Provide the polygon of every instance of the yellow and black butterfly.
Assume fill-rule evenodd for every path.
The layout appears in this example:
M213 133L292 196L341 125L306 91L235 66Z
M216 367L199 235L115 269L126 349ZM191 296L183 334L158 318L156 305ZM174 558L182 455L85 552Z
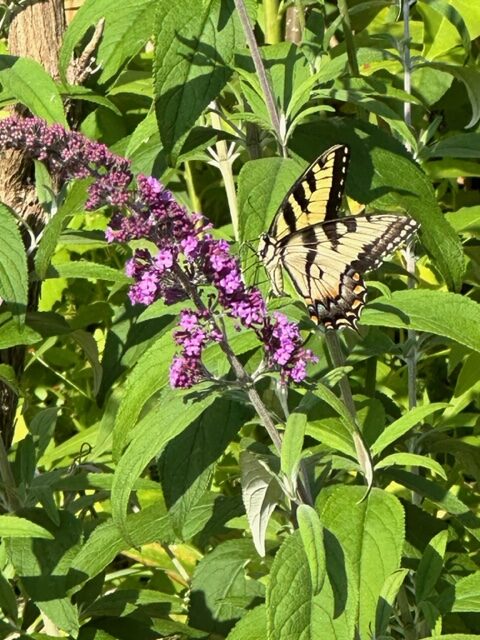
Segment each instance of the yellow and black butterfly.
M258 247L258 253L269 275L275 296L283 293L284 269L298 293L304 298L312 319L330 329L349 327L355 328L366 299L366 289L362 276L366 272L375 268L402 243L408 240L418 228L418 224L410 217L393 215L372 215L350 216L339 219L338 214L342 200L350 155L347 145L337 145L330 148L310 165L288 192L275 216L268 232L262 235Z

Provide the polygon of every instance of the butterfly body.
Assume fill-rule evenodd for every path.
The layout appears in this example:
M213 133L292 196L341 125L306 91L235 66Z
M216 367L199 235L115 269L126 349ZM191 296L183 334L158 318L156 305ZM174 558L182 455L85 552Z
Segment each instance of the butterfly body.
M288 275L296 290L304 299L312 318L327 329L337 329L348 326L355 328L366 298L366 289L362 276L365 272L378 267L384 258L410 237L418 227L417 222L406 216L384 215L349 216L339 219L338 214L343 194L349 157L348 146L338 145L328 150L314 162L291 188L274 218L268 233L263 234L257 251L271 280L273 294L282 295L284 274Z

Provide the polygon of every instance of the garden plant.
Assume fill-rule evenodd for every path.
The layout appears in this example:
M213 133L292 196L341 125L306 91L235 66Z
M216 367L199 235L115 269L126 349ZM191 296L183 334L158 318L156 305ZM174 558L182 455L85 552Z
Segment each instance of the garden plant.
M53 70L34 55L20 55L12 37L26 12L63 8L59 0L37 3L19 0L1 4L0 103L0 639L152 640L364 640L471 639L480 633L480 2L456 0L84 0L51 48L59 51ZM376 234L353 254L329 228L318 225L303 267L308 274L317 259L323 278L339 287L367 271L358 325L332 329L317 318L289 275L278 292L264 256L275 216L283 215L286 195L307 167L331 148L347 157L342 176L335 169L327 193L340 184L338 216L353 239L363 220L394 220L396 234L377 263L369 258L382 238ZM330 242L332 260L321 263Z

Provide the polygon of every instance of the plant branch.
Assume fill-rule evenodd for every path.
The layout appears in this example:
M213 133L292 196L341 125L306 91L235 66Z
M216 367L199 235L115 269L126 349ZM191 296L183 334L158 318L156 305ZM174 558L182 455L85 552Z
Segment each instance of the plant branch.
M261 399L253 384L253 381L229 345L223 329L212 319L216 329L220 331L223 337L219 343L222 350L225 354L236 376L238 381L246 391L249 399L279 454L281 453L282 443L282 439L268 410ZM181 268L177 264L174 268L176 274L185 290L200 311L204 312L208 311L203 301L197 291ZM299 484L299 494L301 501L307 504L312 504L309 487L305 485L308 479L304 478Z
M406 357L408 384L408 394L409 408L411 409L417 405L417 362L418 358L417 347L417 335L415 330L407 329L407 338L409 347ZM410 0L403 0L403 22L404 26L403 39L404 90L406 93L411 94L411 75L412 71L410 45ZM410 274L414 274L416 265L416 258L414 250L414 244L412 240L407 246L405 251L406 269ZM409 129L412 124L412 106L410 101L404 101L404 120ZM408 288L411 289L415 287L415 280L413 275L408 276ZM405 145L408 151L412 151L410 144L405 141Z
M338 0L339 11L343 20L343 29L350 72L351 76L359 76L359 69L355 46L349 13L348 10L348 6L346 0Z
M272 125L282 152L282 157L287 157L287 151L285 139L285 133L282 129L280 118L273 93L268 80L266 72L250 21L243 0L234 0L235 5L237 10L252 57L254 64L265 99L266 104Z

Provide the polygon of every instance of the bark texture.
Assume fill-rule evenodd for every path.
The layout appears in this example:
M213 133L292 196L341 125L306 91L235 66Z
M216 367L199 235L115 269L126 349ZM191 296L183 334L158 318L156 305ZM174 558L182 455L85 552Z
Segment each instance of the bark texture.
M8 39L9 53L13 55L32 58L40 63L54 78L58 79L58 56L65 27L65 18L63 0L47 0L28 6L17 14L11 22ZM3 152L0 159L0 200L12 208L20 217L26 221L36 235L40 232L45 222L42 209L37 201L33 180L33 165L22 152L14 151ZM9 387L0 382L0 432L7 450L11 443L14 430L14 421L18 399ZM25 353L24 346L0 350L0 362L12 366L19 379L23 370ZM38 301L38 286L32 286L29 293L28 310L36 309ZM25 109L19 106L13 111L25 115ZM24 235L28 247L28 234Z

